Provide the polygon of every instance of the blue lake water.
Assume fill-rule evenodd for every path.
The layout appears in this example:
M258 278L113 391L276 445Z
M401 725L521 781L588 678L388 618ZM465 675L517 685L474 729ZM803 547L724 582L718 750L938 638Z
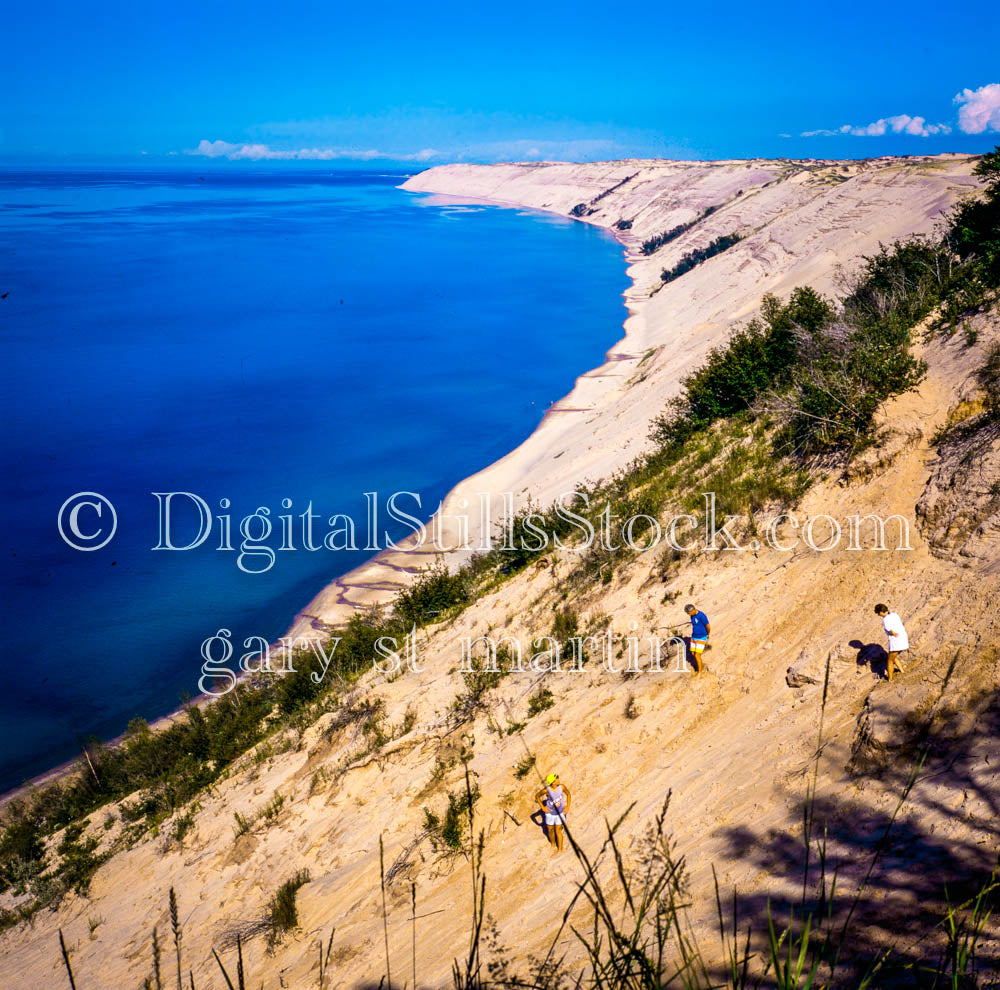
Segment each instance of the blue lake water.
M221 627L274 640L323 585L371 556L371 551L280 552L266 573L244 574L234 552L218 551L218 532L188 552L153 552L158 536L158 492L193 491L218 514L220 500L229 498L235 547L239 519L261 506L297 517L312 501L320 540L334 512L365 521L364 492L418 491L426 519L450 487L518 445L581 372L598 364L620 333L626 279L619 246L602 231L567 219L492 207L445 205L397 189L405 174L184 163L170 169L0 169L0 295L0 329L7 385L3 399L3 648L0 705L0 792L79 753L81 739L113 737L136 715L155 719L197 691L201 642ZM119 527L109 545L91 552L72 550L59 535L56 516L65 500L78 491L102 493L116 508ZM187 543L197 524L190 505L173 542ZM83 506L78 517L82 533L108 519Z

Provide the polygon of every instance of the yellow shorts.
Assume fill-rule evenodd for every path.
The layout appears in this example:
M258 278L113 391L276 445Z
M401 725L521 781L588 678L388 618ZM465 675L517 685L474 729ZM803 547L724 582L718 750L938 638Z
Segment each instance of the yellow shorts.
M692 652L700 653L704 651L707 644L707 640L700 640L692 639L690 642L690 648Z

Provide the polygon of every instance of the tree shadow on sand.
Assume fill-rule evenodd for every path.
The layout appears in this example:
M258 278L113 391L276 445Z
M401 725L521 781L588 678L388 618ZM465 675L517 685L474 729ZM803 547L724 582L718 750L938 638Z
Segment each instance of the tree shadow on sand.
M564 836L581 869L575 891L554 912L545 958L514 961L485 907L504 895L502 880L487 887L483 864L485 830L476 831L474 803L470 798L464 855L471 869L472 909L421 915L413 885L409 967L388 979L388 957L400 964L406 946L390 946L385 865L379 853L387 972L353 984L356 990L435 986L420 975L416 952L427 923L469 933L445 983L462 990L508 987L523 990L628 990L736 988L844 988L933 990L1000 987L1000 884L996 872L1000 840L1000 800L997 776L1000 765L1000 700L991 679L977 681L955 657L944 676L911 680L909 695L876 689L866 702L896 713L890 749L856 745L838 750L823 741L822 712L815 754L792 784L802 827L779 832L742 825L718 829L710 837L724 841L726 858L739 859L767 877L753 892L691 889L686 867L668 830L669 792L655 821L629 838L620 829L629 812L606 825L607 836L599 848L581 849L568 827ZM335 927L327 941L310 944L319 986L343 986L331 957ZM260 976L245 979L242 946L237 935L235 964L212 953L231 990L260 985ZM702 918L718 910L717 937L696 935L686 913L693 902ZM830 794L817 793L820 759L845 768ZM60 931L60 947L70 985L94 986L85 979L73 985L71 961ZM154 973L145 985L159 985L160 948L153 930ZM993 677L992 659L977 670ZM180 926L174 932L180 966Z
M739 826L725 830L729 855L749 861L770 875L761 891L738 895L740 931L752 930L751 945L766 956L768 927L801 931L805 917L813 917L814 941L829 937L842 941L837 968L829 985L855 987L876 966L873 988L1000 986L1000 946L994 913L992 932L980 943L975 963L980 975L978 984L965 976L943 981L938 970L949 949L944 919L951 908L973 901L995 871L1000 850L1000 811L995 788L1000 732L1000 700L995 698L963 734L925 732L917 747L901 747L894 760L846 774L836 798L807 795L797 805L803 825L798 835ZM995 908L1000 899L995 888L988 897Z
M561 969L563 948L550 970L533 969L514 979L487 975L486 965L454 984L456 988L516 987L549 990L571 986L645 990L665 986L696 990L712 988L870 988L874 990L1000 987L1000 898L996 872L1000 838L1000 803L996 787L1000 707L995 691L969 692L971 681L951 685L950 703L959 705L965 720L933 716L957 669L955 661L928 695L916 682L906 704L885 694L880 703L898 706L899 746L868 759L858 746L837 752L819 736L816 759L833 760L845 768L832 794L817 794L818 762L809 762L793 784L801 828L789 831L757 830L746 824L714 832L727 843L727 855L766 873L766 881L754 892L689 890L684 864L664 830L670 796L645 841L651 854L634 873L623 865L624 836L616 838L617 821L600 851L580 849L569 832L566 837L586 875L553 934L553 948L565 934L573 905L591 911L592 923L569 922L585 957L571 970ZM694 898L704 908L706 895L718 910L718 938L695 936L684 911Z

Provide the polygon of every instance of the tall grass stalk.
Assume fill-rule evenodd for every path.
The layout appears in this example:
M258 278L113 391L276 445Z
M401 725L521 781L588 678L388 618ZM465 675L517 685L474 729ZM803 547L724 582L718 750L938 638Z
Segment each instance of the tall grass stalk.
M972 899L954 907L948 897L948 911L942 923L947 935L947 942L943 957L935 973L934 986L947 986L953 990L976 985L977 964L976 955L978 945L984 934L988 922L993 913L991 905L1000 886L997 878L999 866L994 868L988 885L982 887ZM970 917L964 920L959 912L970 907L971 911Z
M174 888L172 886L169 891L169 911L175 950L176 970L177 986L178 990L183 990L181 954L180 942L181 936L177 900Z
M218 964L229 990L246 990L243 954L242 949L242 939L238 933L236 937L237 959L237 982L235 987L218 954L213 947L212 953Z
M417 985L416 970L416 885L413 881L411 884L411 931L412 961L412 970L413 988L416 990Z
M463 964L457 959L453 960L452 973L454 990L477 990L486 986L488 981L483 981L481 969L481 947L482 933L485 921L485 895L486 879L482 869L482 859L485 846L485 832L481 830L479 836L475 837L475 797L468 762L465 767L466 812L470 839L469 858L471 872L472 900L471 926L469 948Z
M161 969L161 953L158 936L158 930L154 926L152 934L153 971L155 990L162 990Z

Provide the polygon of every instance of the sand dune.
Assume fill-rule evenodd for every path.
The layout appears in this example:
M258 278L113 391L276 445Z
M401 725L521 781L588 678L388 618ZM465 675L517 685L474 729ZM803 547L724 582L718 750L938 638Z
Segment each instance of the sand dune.
M567 214L579 203L589 211L582 221L611 229L623 243L632 286L625 295L629 314L621 340L616 327L608 327L610 347L604 365L583 372L570 393L557 401L534 434L507 456L456 486L444 502L444 515L469 514L469 543L477 543L479 492L513 492L518 501L545 505L582 481L603 479L646 449L649 421L678 392L680 380L700 365L708 352L757 311L764 293L785 295L801 284L832 294L840 267L914 232L931 232L945 209L976 186L968 156L940 156L922 159L877 159L864 162L768 161L697 162L630 161L586 164L449 165L433 168L410 179L402 188L473 202L490 202ZM434 553L386 553L331 584L308 606L293 629L296 636L314 633L313 621L341 622L352 606L390 600L407 575L397 568L427 565ZM660 271L675 264L684 253L732 231L745 235L741 243L661 289ZM641 254L642 241L698 217L709 206L717 211L651 256ZM454 526L444 526L443 546L456 545ZM613 227L621 219L633 221L627 232Z
M467 946L470 893L466 859L436 854L422 835L425 808L439 811L464 784L458 755L464 748L478 790L477 819L486 832L487 909L515 960L546 951L581 874L568 855L552 859L531 817L535 780L513 772L529 747L543 772L556 767L573 792L573 835L593 854L609 820L635 805L622 833L626 861L636 863L643 834L670 789L669 826L690 869L691 924L708 947L715 924L713 867L726 897L736 887L756 925L801 887L801 802L818 752L817 807L845 887L858 886L907 778L917 735L925 730L938 745L898 817L898 837L866 887L859 915L872 950L895 940L899 952L928 937L918 910L942 901L940 878L988 871L1000 842L1000 768L996 756L1000 670L1000 506L990 493L1000 480L996 451L938 451L931 439L959 402L977 394L975 372L1000 329L996 315L975 318L976 337L939 335L918 346L930 369L922 388L892 400L881 414L881 441L845 474L835 472L808 491L800 514L898 513L909 523L912 552L794 551L694 555L664 583L657 554L640 554L606 585L591 586L572 599L584 628L661 633L684 618L679 607L690 597L711 615L714 636L705 674L624 675L599 666L545 677L556 704L530 718L527 699L539 688L539 674L511 674L491 695L488 710L459 725L449 711L461 691L459 639L492 631L526 640L549 632L574 562L570 552L552 553L446 623L420 631L421 675L367 676L347 700L382 698L387 728L414 717L409 730L374 750L358 723L338 724L335 712L299 732L290 728L199 799L194 829L177 843L169 823L116 855L95 874L89 899L69 896L59 910L0 936L0 986L59 986L58 928L66 934L80 987L138 986L150 970L149 933L168 930L167 890L175 886L180 899L185 957L199 987L222 985L210 948L259 915L278 884L302 867L313 877L299 892L301 929L268 954L262 936L248 942L249 985L317 986L318 954L332 936L328 987L377 984L384 971L378 836L384 836L386 863L401 862L388 899L393 980L411 979L410 883L418 886L417 983L449 986L451 960ZM453 491L450 504L480 490L516 491L542 502L582 479L603 477L643 449L650 419L733 325L754 312L764 291L783 293L804 282L832 292L837 270L884 241L933 227L939 211L971 187L965 158L854 163L765 162L446 166L411 179L408 188L566 212L579 202L595 203L587 223L634 219L625 241L633 281L625 336L559 405L588 411L551 415L519 449ZM888 685L868 661L883 634L870 606L886 599L906 618L914 649L905 675ZM308 613L333 622L355 603L383 599L401 574L376 562L320 596ZM739 245L651 295L662 269L708 237L735 230L749 235ZM693 217L710 204L722 209L650 259L635 253L642 239ZM285 799L279 814L236 837L233 812L252 817L277 795ZM831 680L822 747L817 750L822 672L831 657ZM124 826L98 812L90 832L113 844ZM582 953L568 933L559 949L577 967ZM586 926L588 912L578 906L571 918ZM511 722L526 723L522 734L505 733Z

